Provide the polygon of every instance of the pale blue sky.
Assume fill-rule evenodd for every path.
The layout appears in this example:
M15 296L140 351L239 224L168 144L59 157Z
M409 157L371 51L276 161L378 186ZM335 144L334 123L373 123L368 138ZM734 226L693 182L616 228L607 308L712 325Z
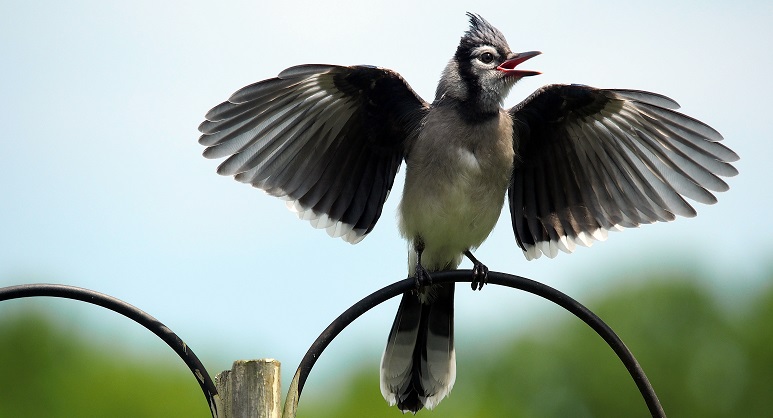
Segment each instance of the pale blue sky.
M506 212L492 235L476 254L492 269L530 277L558 288L585 302L608 287L634 284L630 276L608 280L608 270L634 277L643 267L688 265L702 273L713 289L728 290L721 282L734 282L751 291L764 284L748 279L771 264L771 157L770 98L773 93L773 3L760 1L656 1L631 3L571 1L521 2L309 1L275 2L130 1L3 1L0 5L0 103L0 285L50 281L87 287L121 298L147 311L175 330L204 360L213 374L241 358L275 357L283 362L287 379L310 344L334 317L361 297L406 275L406 247L396 232L395 211L402 187L395 188L374 233L354 247L294 218L281 201L214 172L218 162L202 158L196 129L206 111L242 86L273 76L288 66L303 63L370 64L396 69L427 101L433 97L436 80L467 27L466 11L478 12L505 33L513 50L540 50L544 53L527 64L544 75L526 79L514 88L506 104L513 105L545 83L569 83L650 90L677 99L684 112L717 128L740 157L739 176L728 180L732 188L713 206L698 206L699 217L612 234L608 241L566 256L527 262L515 243ZM492 286L479 293L460 290L457 297L458 339L491 338L491 329L521 329L547 308L540 300ZM396 300L366 316L330 347L319 367L327 370L359 352L376 366L397 304ZM132 323L71 302L50 301L36 305L50 305L115 342L129 337L139 347L165 351ZM22 306L17 302L0 305L0 315Z

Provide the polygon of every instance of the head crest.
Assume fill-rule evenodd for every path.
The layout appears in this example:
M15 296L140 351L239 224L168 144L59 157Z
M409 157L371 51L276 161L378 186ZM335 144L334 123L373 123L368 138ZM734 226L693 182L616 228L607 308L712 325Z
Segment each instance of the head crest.
M479 15L468 12L467 15L470 20L470 28L465 33L460 42L459 49L469 49L486 44L494 46L507 46L507 42L503 34L496 28Z

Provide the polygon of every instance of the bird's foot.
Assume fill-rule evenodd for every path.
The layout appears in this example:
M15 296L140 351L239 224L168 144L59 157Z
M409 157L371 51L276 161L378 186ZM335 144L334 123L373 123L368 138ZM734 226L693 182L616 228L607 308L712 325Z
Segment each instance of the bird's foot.
M481 290L486 283L487 285L487 277L489 270L487 266L479 262L474 264L473 269L473 278L471 284L472 290Z
M416 267L414 278L417 290L422 288L428 286L432 285L432 278L428 271L419 263Z
M469 250L464 252L465 256L471 260L473 264L473 270L472 268L473 277L471 282L471 286L472 290L481 290L487 282L487 278L489 270L487 266L486 266L476 258L472 254Z
M413 275L415 282L417 291L422 289L424 287L432 285L432 279L428 271L423 267L422 262L422 256L425 246L423 239L421 237L417 237L414 242L414 249L417 255L417 261L414 276Z

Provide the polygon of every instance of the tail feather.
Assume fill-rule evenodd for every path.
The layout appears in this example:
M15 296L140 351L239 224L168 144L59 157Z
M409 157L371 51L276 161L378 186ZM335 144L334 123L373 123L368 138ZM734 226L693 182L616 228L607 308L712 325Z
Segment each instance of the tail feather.
M397 405L400 410L415 412L425 407L432 410L450 391L455 381L455 354L453 342L453 306L454 284L432 285L420 297L413 293L404 294L391 330L381 364L381 393L390 405Z

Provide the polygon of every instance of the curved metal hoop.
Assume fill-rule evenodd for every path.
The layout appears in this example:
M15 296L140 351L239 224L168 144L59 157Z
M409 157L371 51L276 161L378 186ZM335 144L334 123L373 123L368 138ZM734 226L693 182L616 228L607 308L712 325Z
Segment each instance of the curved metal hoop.
M213 418L218 417L217 400L217 391L211 378L201 362L189 347L173 332L162 323L147 313L119 299L91 290L72 286L51 284L27 284L0 288L0 302L7 300L32 297L56 297L76 300L100 306L120 314L136 322L155 334L177 353L195 376L207 400Z
M98 305L118 313L138 323L159 337L177 353L195 376L208 402L213 417L217 418L219 398L212 379L198 358L178 336L156 319L143 311L121 300L90 290L71 286L48 284L31 284L0 288L0 301L39 296L57 297L71 299ZM601 336L619 357L634 380L647 405L652 417L665 418L665 413L650 383L641 367L631 352L609 326L580 303L559 291L538 282L518 276L493 271L488 274L488 283L515 288L540 296L564 308L582 320ZM323 351L339 333L361 315L385 301L415 288L415 280L410 278L389 285L369 295L349 308L331 323L314 342L302 360L294 376L285 404L283 418L294 418L301 392L312 368ZM470 282L472 276L470 270L453 270L433 273L433 281L437 283Z
M665 418L666 416L654 390L637 360L614 331L589 309L567 295L551 287L523 277L491 271L488 274L488 283L505 286L525 291L546 299L562 307L582 320L601 336L619 357L635 382L653 418ZM295 374L286 399L283 414L283 418L294 418L301 393L310 372L316 361L328 345L342 330L367 311L385 301L415 288L414 278L408 278L385 287L367 296L345 311L326 328L315 341L304 356ZM434 283L471 282L472 275L469 269L432 272L432 279Z

